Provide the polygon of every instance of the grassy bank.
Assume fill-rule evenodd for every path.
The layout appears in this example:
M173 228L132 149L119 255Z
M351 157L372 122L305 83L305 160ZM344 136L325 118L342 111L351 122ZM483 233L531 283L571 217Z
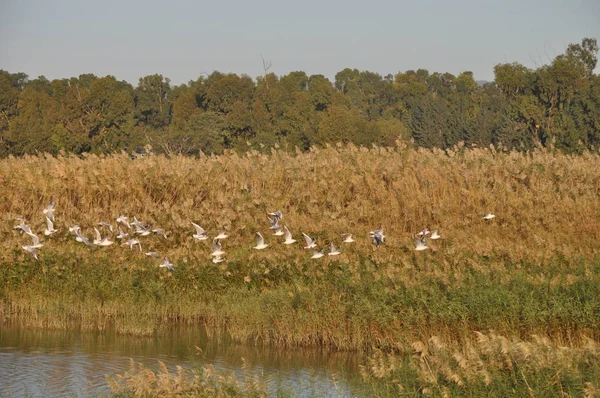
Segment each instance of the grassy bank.
M600 155L588 153L574 157L543 150L527 154L498 152L492 149L415 150L402 147L365 149L344 145L295 154L277 150L267 156L256 152L199 158L151 156L133 161L125 156L91 157L30 157L0 160L0 211L4 216L0 227L1 313L3 320L38 327L100 329L111 326L124 333L153 334L174 322L201 323L226 330L235 340L269 344L320 345L343 349L378 349L405 353L413 342L434 335L449 341L467 341L477 329L525 339L533 333L551 337L554 342L579 344L585 337L600 338ZM168 241L156 236L141 238L144 251L152 249L168 257L177 268L171 273L158 267L159 261L118 246L90 249L74 241L66 229L77 222L89 236L93 226L102 220L114 220L120 212L168 230ZM290 248L269 234L266 211L283 210L284 222L301 241L300 231L317 236L320 243L341 243L339 233L354 232L358 242L342 247L343 255L314 261L299 243ZM38 233L43 230L42 208L55 199L58 233L46 239L37 262L19 248L29 240L12 229L16 215L25 217ZM198 222L213 235L224 223L232 236L223 242L228 262L211 264L209 244L193 242L190 220ZM431 243L432 250L414 253L412 235L426 226L440 230L443 239ZM366 234L383 222L388 242L380 248L373 247ZM255 231L262 231L271 246L263 251L253 251ZM489 223L481 218L489 210L498 216Z
M380 348L400 350L413 340L430 333L460 339L476 330L494 330L523 337L533 333L540 333L564 341L578 340L581 335L599 337L598 320L600 316L600 260L569 266L556 261L538 265L522 264L519 269L499 258L492 258L495 269L476 269L468 265L444 268L435 258L416 259L413 268L400 268L394 264L376 264L366 260L350 264L338 261L315 265L298 266L289 263L273 266L231 260L220 269L210 265L199 267L190 261L178 263L172 275L157 267L157 260L137 265L133 259L117 265L108 261L93 261L74 256L27 262L16 266L5 263L1 279L3 286L3 317L38 327L67 328L74 324L88 330L116 327L119 332L151 335L174 322L203 323L211 327L226 328L235 340L292 345L324 345L342 349Z

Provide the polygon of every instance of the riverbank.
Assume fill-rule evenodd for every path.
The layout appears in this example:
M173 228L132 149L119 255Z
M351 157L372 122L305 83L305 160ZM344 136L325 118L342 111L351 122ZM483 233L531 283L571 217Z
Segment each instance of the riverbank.
M436 335L459 341L472 335L473 330L492 331L524 338L533 332L564 341L580 340L582 335L599 338L600 300L600 260L565 265L558 260L538 265L505 263L501 258L471 260L480 267L439 264L434 254L416 259L409 268L371 262L367 258L357 264L331 260L322 264L268 266L230 261L223 268L179 263L171 274L151 261L147 264L129 265L90 261L74 256L27 262L17 265L2 264L3 272L0 278L3 286L1 314L5 322L17 322L23 326L62 329L103 330L109 327L126 334L153 335L175 323L198 324L217 330L224 330L237 342L298 346L323 346L344 350L381 349L387 351L405 351L412 341L424 335Z

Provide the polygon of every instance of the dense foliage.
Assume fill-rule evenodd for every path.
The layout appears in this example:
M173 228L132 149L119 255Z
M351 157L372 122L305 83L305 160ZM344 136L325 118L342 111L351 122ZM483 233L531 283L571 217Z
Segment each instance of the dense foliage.
M308 75L300 70L280 77L268 72L254 80L248 76L216 72L173 88L169 79L157 74L140 78L137 88L112 76L98 77L90 74L50 81L43 76L31 80L23 73L0 72L0 156L41 152L106 153L127 149L131 150L150 144L155 150L171 154L221 153L225 149L269 148L277 144L286 147L304 149L327 142L350 142L360 145L391 145L396 139L413 140L416 146L448 148L462 141L469 145L486 146L492 144L520 150L527 150L542 145L575 152L600 146L600 76L593 73L597 63L598 44L596 39L585 38L580 44L573 44L548 64L533 70L517 63L495 65L495 82L478 83L468 71L455 76L448 73L432 73L423 69L384 76L376 73L347 68L337 73L333 83L322 75Z

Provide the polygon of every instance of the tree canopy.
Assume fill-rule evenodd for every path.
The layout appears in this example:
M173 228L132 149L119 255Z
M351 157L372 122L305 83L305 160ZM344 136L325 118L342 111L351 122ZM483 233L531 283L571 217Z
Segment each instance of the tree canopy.
M415 146L446 148L461 142L474 146L501 145L508 149L528 150L538 146L551 146L569 152L600 148L600 77L593 72L597 65L599 47L596 39L586 38L578 44L570 44L564 52L546 64L532 70L518 63L499 64L494 67L494 82L476 82L472 72L464 71L457 76L420 69L382 76L373 72L347 68L337 73L333 82L323 75L308 75L300 70L281 76L266 72L255 80L248 76L216 72L173 88L169 79L159 74L141 77L136 87L112 76L98 77L92 74L50 81L42 75L33 80L24 74L0 70L0 156L19 155L38 152L107 153L138 148L150 144L157 151L186 154L219 153L226 149L267 149L275 145L304 149L325 143L350 142L360 145L390 145L399 139L413 142Z

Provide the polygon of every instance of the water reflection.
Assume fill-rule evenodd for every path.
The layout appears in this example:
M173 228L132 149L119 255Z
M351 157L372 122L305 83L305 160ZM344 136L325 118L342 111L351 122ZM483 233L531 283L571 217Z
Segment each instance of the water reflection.
M227 340L207 335L206 331L192 328L177 328L160 337L155 338L123 336L113 332L97 333L83 333L72 331L56 331L23 329L0 325L0 397L19 396L107 396L109 391L104 376L122 372L129 368L130 358L145 365L154 370L158 370L157 360L163 361L170 371L176 371L176 365L190 368L212 364L219 370L233 371L240 377L259 374L263 376L274 395L278 387L301 396L313 396L346 397L355 395L360 382L358 374L359 355L349 353L329 352L317 349L282 349L234 344Z

